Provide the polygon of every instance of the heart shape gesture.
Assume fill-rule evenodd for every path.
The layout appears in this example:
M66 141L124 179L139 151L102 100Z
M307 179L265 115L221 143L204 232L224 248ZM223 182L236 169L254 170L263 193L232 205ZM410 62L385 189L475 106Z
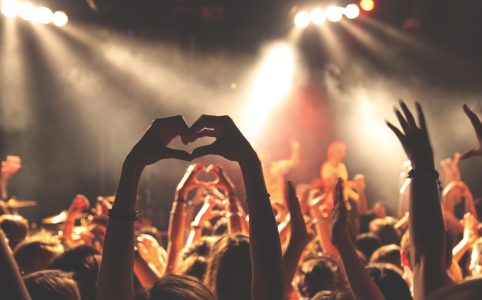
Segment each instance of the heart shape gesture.
M207 155L219 155L229 160L236 161L241 163L250 159L257 158L256 154L252 147L236 126L232 119L227 116L217 116L203 115L191 125L190 129L182 116L176 116L165 118L156 119L147 130L139 141L127 156L143 167L154 163L162 159L173 158L188 161ZM180 136L185 145L203 137L213 137L217 139L212 144L195 148L191 154L185 151L166 147L176 136Z

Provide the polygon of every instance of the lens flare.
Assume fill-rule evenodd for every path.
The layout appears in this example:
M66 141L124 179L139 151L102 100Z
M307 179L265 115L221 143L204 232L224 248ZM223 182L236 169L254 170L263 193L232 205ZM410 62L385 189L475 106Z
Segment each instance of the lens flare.
M304 11L300 11L295 15L294 22L297 28L307 28L310 23L310 15L308 12Z
M36 8L32 3L28 2L18 2L17 4L17 8L18 14L23 20L30 21L34 21L36 14Z
M360 2L360 6L363 10L368 12L373 10L375 7L375 2L372 0L361 0Z
M56 11L53 15L53 21L52 19L53 24L59 27L65 26L68 22L68 17L66 13L62 11Z
M53 19L53 11L46 7L38 7L35 14L35 20L40 23L43 24L48 24L52 23Z
M316 8L311 11L311 22L316 25L321 25L326 22L326 18L325 13L321 8Z
M17 6L17 2L14 0L6 0L2 2L1 9L1 13L5 16L11 18L13 18L17 16L18 14Z
M360 13L360 11L359 7L355 4L350 4L345 7L344 12L345 16L349 19L354 19L358 17Z
M334 22L338 22L342 20L343 16L343 8L338 6L329 6L326 10L326 16L329 21Z

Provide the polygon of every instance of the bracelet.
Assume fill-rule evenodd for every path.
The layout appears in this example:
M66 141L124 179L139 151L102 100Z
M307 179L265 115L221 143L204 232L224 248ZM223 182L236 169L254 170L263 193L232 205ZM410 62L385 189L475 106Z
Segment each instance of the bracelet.
M137 221L140 214L140 212L136 210L133 215L124 211L117 209L109 209L108 212L108 216L111 217L117 218L129 221Z
M434 180L435 179L438 186L438 190L439 189L441 193L443 189L442 186L442 185L439 179L439 175L438 171L434 170L415 169L411 169L408 173L407 178L411 179L415 177L416 176L424 176L422 175L428 176L432 176Z

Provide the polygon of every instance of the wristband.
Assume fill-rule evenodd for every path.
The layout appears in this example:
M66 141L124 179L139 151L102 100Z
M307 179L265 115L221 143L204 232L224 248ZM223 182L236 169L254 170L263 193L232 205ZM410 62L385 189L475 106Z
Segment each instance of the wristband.
M424 176L433 177L434 180L436 180L436 182L440 191L442 191L442 187L441 183L439 179L439 175L438 171L434 170L414 169L413 169L408 172L407 178L412 179L417 176Z
M108 212L108 216L111 217L117 218L129 221L137 221L140 214L140 212L136 210L133 215L124 211L117 209L109 209Z

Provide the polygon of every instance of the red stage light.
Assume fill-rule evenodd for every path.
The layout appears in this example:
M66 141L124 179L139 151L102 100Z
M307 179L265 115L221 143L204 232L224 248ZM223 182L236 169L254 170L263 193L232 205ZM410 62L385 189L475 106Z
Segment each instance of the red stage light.
M373 10L375 8L375 4L374 0L361 0L359 5L363 10L368 12Z

